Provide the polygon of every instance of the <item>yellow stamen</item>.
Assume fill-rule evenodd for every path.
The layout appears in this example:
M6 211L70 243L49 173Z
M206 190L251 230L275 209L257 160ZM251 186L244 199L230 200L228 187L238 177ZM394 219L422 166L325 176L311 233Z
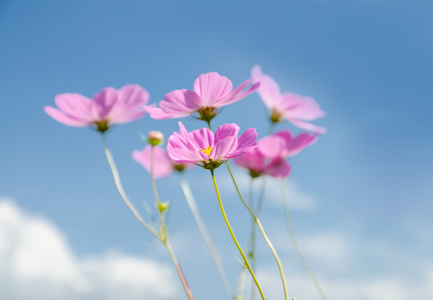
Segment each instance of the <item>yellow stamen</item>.
M205 147L205 149L199 149L199 150L209 156L211 151L212 151L213 147L207 146L209 147Z

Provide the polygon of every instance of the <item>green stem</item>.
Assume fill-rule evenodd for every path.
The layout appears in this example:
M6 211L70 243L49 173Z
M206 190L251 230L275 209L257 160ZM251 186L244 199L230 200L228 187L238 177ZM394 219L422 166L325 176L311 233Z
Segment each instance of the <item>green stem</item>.
M296 252L304 267L307 271L317 290L323 300L328 300L316 277L313 271L309 265L297 241L292 224L292 220L289 207L288 198L285 185L283 180L280 181L282 191L284 207L287 221L290 238Z
M158 233L155 229L145 222L135 207L129 199L124 190L120 178L119 173L115 164L113 157L109 148L106 142L105 135L101 133L102 142L106 157L110 167L114 180L116 187L121 197L125 203L134 215L139 222L150 232L159 239L160 238Z
M227 217L223 206L218 188L215 178L214 174L214 170L211 170L212 179L214 184L215 189L219 204L224 220L232 238L242 257L247 268L248 269L263 300L265 299L264 295L255 275L252 269L251 268L246 256L245 255L235 236Z
M166 226L164 222L163 216L163 212L166 208L162 209L158 194L154 173L154 145L152 145L150 155L151 175L152 187L154 195L156 208L157 208L160 224L160 239L165 246L170 256L178 274L186 293L189 300L193 300L194 298L191 290L185 276L179 263L177 260L171 245L169 242L168 236L166 230Z
M151 176L152 189L153 191L155 202L156 210L157 208L160 224L160 231L161 239L164 244L167 239L166 228L164 224L163 216L163 212L161 208L160 202L157 189L156 184L154 173L154 147L156 147L152 145L151 147L150 156Z
M189 286L184 273L179 263L176 258L173 250L170 243L169 244L168 238L164 243L169 254L175 267L179 277L181 281L186 293L189 300L194 300L194 298L191 290Z
M260 221L251 209L244 200L241 194L233 175L229 166L228 162L225 163L227 167L240 199L244 205L250 213L255 222L259 228L267 244L274 256L277 263L279 269L283 287L284 291L285 299L288 300L288 296L286 282L284 273L282 265L277 253L276 253L275 249L272 244L264 230L263 226L262 226Z
M204 239L207 245L210 250L218 270L225 286L231 299L233 297L229 281L225 272L223 266L221 259L211 238L208 232L204 222L194 198L189 185L182 172L179 175L181 187L182 189L190 209L192 213L200 232Z

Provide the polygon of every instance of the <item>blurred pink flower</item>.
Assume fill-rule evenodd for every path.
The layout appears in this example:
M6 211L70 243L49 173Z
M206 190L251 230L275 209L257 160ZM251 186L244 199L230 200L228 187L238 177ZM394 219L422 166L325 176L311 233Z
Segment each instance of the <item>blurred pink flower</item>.
M180 130L180 134L174 133L168 140L167 152L172 160L178 163L194 163L207 169L215 169L228 159L239 156L255 148L254 144L258 134L254 128L248 128L238 139L239 127L235 124L225 124L218 127L214 134L210 129L204 128L190 132L187 132L183 124L179 121Z
M60 94L55 97L55 103L59 109L48 106L44 107L45 112L57 121L66 125L80 127L96 125L97 129L102 132L108 130L111 124L122 123L128 122L139 118L144 115L143 105L148 102L149 96L148 92L138 85L127 85L117 90L110 87L104 89L93 97L91 100L84 96L76 93L68 93Z
M260 139L257 143L257 148L234 159L235 164L249 170L252 177L257 177L263 174L278 178L282 178L288 176L290 172L290 166L285 159L300 152L306 147L311 145L317 141L317 133L312 135L305 133L300 134L296 137L294 139L289 131L283 131Z
M193 166L186 164L180 164L176 163L170 159L166 150L159 146L154 146L154 178L161 178L169 175L174 171L181 171L188 167ZM136 150L132 152L132 157L135 161L141 165L151 174L150 154L152 145L147 145L141 150Z
M193 91L184 89L173 91L165 95L164 100L159 102L159 108L151 105L145 107L145 110L150 113L150 116L155 119L159 119L176 118L188 116L196 112L199 114L199 119L209 121L217 115L217 108L236 102L253 92L259 87L260 83L256 82L246 89L249 84L253 82L253 79L247 80L233 90L232 82L226 77L222 76L215 72L200 75L194 82Z
M277 123L281 121L282 118L285 118L296 126L303 129L320 133L325 133L326 129L304 121L311 121L325 116L325 112L321 110L319 106L313 98L290 93L285 93L281 94L279 86L273 78L267 74L263 74L259 65L255 65L252 69L251 76L253 79L261 83L257 91L265 104L271 112L270 118L273 123Z

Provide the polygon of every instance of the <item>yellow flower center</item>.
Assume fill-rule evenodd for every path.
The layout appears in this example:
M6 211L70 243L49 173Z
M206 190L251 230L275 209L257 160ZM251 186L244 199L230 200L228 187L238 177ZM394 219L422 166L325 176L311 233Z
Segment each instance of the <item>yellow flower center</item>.
M213 147L207 146L209 147L205 147L205 149L199 149L200 151L204 153L208 156L209 156L211 151L212 151Z

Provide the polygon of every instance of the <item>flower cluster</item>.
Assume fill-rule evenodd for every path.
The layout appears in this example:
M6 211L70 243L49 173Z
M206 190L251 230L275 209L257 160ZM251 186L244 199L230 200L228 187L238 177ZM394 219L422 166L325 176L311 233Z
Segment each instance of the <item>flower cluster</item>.
M241 200L250 213L255 225L251 228L251 240L254 244L255 226L259 228L275 258L281 275L285 298L288 299L286 283L281 262L265 231L258 218L259 210L255 211L246 204L242 197L228 163L231 158L237 166L248 170L251 179L268 176L280 179L287 177L291 170L288 159L316 142L320 134L326 132L325 128L309 123L326 115L313 98L290 93L281 93L278 85L274 79L262 72L260 66L253 66L250 78L233 89L231 80L214 72L200 75L195 81L192 90L182 89L172 91L166 94L163 101L148 105L149 93L138 85L127 85L117 90L110 87L104 89L90 99L82 95L74 93L61 94L55 97L57 108L48 106L44 108L45 112L54 119L66 125L78 127L90 127L101 133L104 148L119 194L137 219L145 228L164 244L173 262L188 298L193 299L192 292L171 246L167 232L166 214L170 207L169 202L160 202L154 178L162 178L176 171L181 172L195 165L210 171L221 211L228 230L243 260L243 273L247 268L262 299L266 299L252 267L255 262L253 243L246 257L231 227L223 206L215 177L214 170L225 163ZM173 133L168 139L166 149L163 148L163 134L158 131L150 131L147 138L148 145L140 150L132 151L132 158L151 174L152 185L159 222L149 223L141 216L124 191L112 154L107 145L104 134L114 125L139 119L147 113L154 119L159 120L192 116L207 123L207 127L188 132L182 122L178 122L181 131ZM220 108L238 101L256 91L269 110L270 127L285 120L299 128L309 131L294 135L287 129L272 133L257 140L258 134L255 128L249 128L239 135L241 129L236 123L224 124L212 132L210 123L219 113ZM181 187L202 235L211 251L218 269L231 298L243 298L241 289L235 296L232 292L218 255L206 229L190 189L182 178ZM295 247L305 267L309 269L305 259ZM317 281L312 278L323 299L323 294ZM292 230L289 226L291 240L296 244Z

